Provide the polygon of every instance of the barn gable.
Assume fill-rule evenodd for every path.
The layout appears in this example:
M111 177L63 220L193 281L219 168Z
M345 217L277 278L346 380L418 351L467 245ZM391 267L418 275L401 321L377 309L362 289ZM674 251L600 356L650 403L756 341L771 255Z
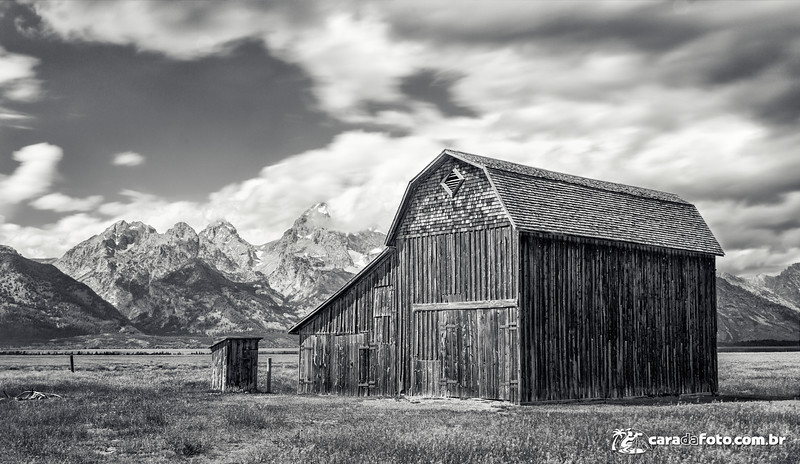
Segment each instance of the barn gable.
M393 227L396 231L396 235L406 237L456 232L506 226L510 224L509 218L496 192L482 168L452 157L440 157L419 176L410 185L406 200L398 213L398 223Z

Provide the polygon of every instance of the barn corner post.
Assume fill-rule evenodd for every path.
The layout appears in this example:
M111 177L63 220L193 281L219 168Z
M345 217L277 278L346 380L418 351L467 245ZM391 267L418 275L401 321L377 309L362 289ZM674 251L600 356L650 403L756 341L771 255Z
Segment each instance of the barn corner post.
M717 390L714 292L713 281L715 257L723 252L695 207L673 194L552 172L446 149L409 183L387 235L384 251L334 294L289 330L300 335L298 392L388 396L395 395L490 398L519 403L538 401L708 391Z
M718 314L716 310L717 304L716 282L715 278L716 274L716 257L711 258L712 279L709 279L711 283L710 293L711 297L711 301L709 304L709 310L714 312L709 318L710 326L708 330L709 335L710 353L710 368L711 372L710 377L710 390L713 396L719 396L718 371L718 346L716 337L718 326Z
M223 392L258 392L258 343L261 337L228 337L214 343L210 347L212 359L211 378L211 389Z

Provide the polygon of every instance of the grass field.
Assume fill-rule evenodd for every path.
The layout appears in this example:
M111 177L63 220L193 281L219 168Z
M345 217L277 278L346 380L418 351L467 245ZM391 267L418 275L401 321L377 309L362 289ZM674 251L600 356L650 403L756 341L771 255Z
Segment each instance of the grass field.
M765 462L800 463L800 353L720 353L720 392L724 401L669 400L593 403L554 404L518 407L500 402L474 400L341 398L295 395L296 357L273 356L273 394L218 394L209 391L209 356L76 356L76 373L70 373L66 356L0 356L0 389L12 394L32 389L61 395L65 398L22 402L0 400L0 462L219 462L224 463L293 462L345 463L360 462L565 462L584 463L607 462L711 462L726 463ZM610 450L613 429L633 427L652 435L784 435L788 440L779 446L660 446L639 456L623 456ZM756 400L752 398L796 398L792 399Z

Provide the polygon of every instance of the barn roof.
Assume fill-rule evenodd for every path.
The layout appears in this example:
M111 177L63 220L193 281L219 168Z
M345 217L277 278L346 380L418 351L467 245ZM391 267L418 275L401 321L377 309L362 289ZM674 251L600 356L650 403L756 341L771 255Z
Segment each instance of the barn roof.
M404 212L413 193L415 185L450 156L482 169L496 192L512 223L518 230L578 236L628 242L719 255L724 252L695 207L675 194L570 175L452 150L445 150L410 182L387 236L387 245L393 245Z

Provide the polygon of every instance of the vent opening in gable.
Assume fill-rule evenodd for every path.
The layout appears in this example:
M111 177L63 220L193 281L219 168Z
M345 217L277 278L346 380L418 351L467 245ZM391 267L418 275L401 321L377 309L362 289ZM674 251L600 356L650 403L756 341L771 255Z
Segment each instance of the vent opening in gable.
M445 190L452 198L456 193L464 181L464 177L457 169L453 169L453 171L440 183Z

